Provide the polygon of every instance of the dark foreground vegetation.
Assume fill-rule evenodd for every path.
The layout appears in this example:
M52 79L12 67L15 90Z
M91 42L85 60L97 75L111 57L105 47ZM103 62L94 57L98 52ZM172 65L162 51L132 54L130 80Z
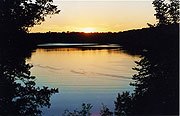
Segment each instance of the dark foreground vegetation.
M134 93L125 92L119 93L115 102L115 107L114 111L110 111L105 105L99 113L103 116L112 116L113 114L118 116L123 115L179 115L179 0L169 0L169 4L164 1L166 0L154 0L153 3L156 13L155 15L158 23L153 25L149 24L149 28L134 30L116 33L93 33L89 34L85 33L43 33L45 34L37 33L28 33L29 28L44 21L44 16L60 13L56 6L52 4L53 0L1 0L0 3L0 60L0 115L41 115L41 107L45 106L50 107L50 96L58 91L57 89L53 89L46 87L37 87L35 81L35 77L31 75L30 71L31 65L26 63L26 58L31 57L32 50L35 49L37 44L43 43L66 42L70 43L77 42L83 43L90 42L102 44L106 43L111 43L120 44L125 52L132 55L140 55L141 59L133 69L137 71L137 74L133 75L134 82L130 84L135 87ZM82 104L82 111L75 111L73 112L67 111L63 114L70 116L75 114L78 115L90 115L90 109L93 107L89 104Z
M28 28L34 25L39 24L44 21L44 17L50 14L58 14L57 6L52 5L53 0L0 0L0 116L34 116L42 114L41 107L50 107L50 99L51 95L58 92L58 90L53 88L43 87L38 87L35 81L36 77L32 76L30 70L32 67L32 65L26 63L26 59L31 56L32 48L34 45L28 40L27 36Z
M129 84L135 87L135 91L131 94L127 92L122 93L118 95L117 100L115 103L116 108L115 110L115 114L120 115L124 114L127 115L179 115L179 37L178 30L179 32L178 26L170 28L166 27L159 27L151 32L146 34L148 39L140 37L139 36L140 42L133 41L132 37L123 44L125 50L130 54L140 54L142 59L138 62L136 62L137 66L133 69L137 71L137 74L133 75L132 79L136 82Z
M45 107L50 107L50 96L53 94L58 92L58 90L53 88L43 87L38 87L35 82L36 78L36 77L31 75L30 69L32 68L32 65L26 63L26 59L30 57L31 57L31 50L26 48L18 47L9 46L5 47L0 46L0 115L3 116L28 116L32 116L41 115L42 112L40 108Z

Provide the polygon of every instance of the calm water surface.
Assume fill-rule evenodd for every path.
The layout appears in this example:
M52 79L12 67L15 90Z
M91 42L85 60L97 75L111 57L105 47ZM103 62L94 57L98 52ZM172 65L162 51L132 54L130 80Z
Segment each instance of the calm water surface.
M110 109L114 109L114 101L118 93L124 91L133 91L133 87L129 86L132 76L136 72L131 69L135 66L134 61L140 60L138 56L131 56L122 52L119 48L108 49L108 48L95 49L94 45L93 49L84 47L78 48L38 48L32 53L32 57L29 59L27 59L27 62L33 64L34 67L31 70L33 76L34 74L37 78L36 82L38 86L46 86L50 87L59 88L59 93L52 96L51 99L51 104L52 104L50 109L43 109L43 115L51 116L55 116L60 115L67 109L72 110L80 108L82 103L89 103L93 105L92 112L93 115L98 115L102 106L102 104L107 105Z

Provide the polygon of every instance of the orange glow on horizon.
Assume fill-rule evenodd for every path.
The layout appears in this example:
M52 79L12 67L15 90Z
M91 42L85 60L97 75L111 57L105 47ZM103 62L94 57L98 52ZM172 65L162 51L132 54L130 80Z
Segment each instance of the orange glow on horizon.
M154 24L156 24L156 19L154 16L155 11L152 4L152 0L150 1L134 1L136 0L128 1L78 1L74 0L70 1L64 1L54 0L54 2L58 7L61 11L60 14L54 15L50 18L50 16L46 17L46 20L40 25L35 25L34 27L30 28L30 32L50 32L48 31L55 32L82 32L86 33L101 32L117 32L135 29L139 29L147 27L147 23Z
M82 28L82 32L87 33L92 33L96 31L94 28L86 27L88 28Z

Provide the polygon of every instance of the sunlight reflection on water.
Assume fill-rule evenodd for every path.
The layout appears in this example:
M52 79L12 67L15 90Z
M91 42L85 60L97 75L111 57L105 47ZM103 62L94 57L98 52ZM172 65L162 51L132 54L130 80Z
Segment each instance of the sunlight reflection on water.
M52 97L52 107L49 109L44 109L44 115L61 115L65 109L73 110L81 106L82 103L91 103L93 106L92 113L97 114L100 110L101 104L103 103L111 109L115 108L113 104L118 93L124 91L133 91L133 87L129 86L132 76L136 72L131 69L135 66L134 61L140 60L138 56L131 56L122 52L122 51L117 48L109 49L104 48L102 49L94 49L86 48L88 49L78 48L39 48L33 53L31 58L26 60L34 66L31 70L32 74L37 77L37 82L39 86L46 86L58 88L60 92Z

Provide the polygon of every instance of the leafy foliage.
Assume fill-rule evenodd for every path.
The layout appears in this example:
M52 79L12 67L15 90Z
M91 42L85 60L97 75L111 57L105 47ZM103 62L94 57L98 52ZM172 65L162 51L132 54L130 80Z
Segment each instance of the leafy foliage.
M83 103L82 105L82 109L80 110L81 111L75 110L72 112L68 111L70 110L65 110L65 113L64 111L63 116L90 116L91 115L90 111L93 106L91 104L87 104Z
M122 94L118 94L118 96L115 102L115 115L119 116L123 116L130 115L132 112L132 108L133 108L132 104L132 100L133 96L130 96L132 95L128 92L123 92Z
M53 94L58 92L58 90L56 89L45 87L41 87L43 88L37 87L37 86L35 82L35 77L31 75L30 70L32 66L32 65L26 63L24 58L27 51L25 49L24 51L14 48L0 48L0 115L16 115L21 116L28 115L32 115L36 116L37 115L41 115L41 111L40 108L43 107L50 107L50 96Z
M60 12L55 5L52 5L53 1L54 0L1 0L0 3L0 29L4 29L2 31L4 30L4 32L21 30L26 31L28 31L28 28L41 23L41 22L45 20L45 16L59 13Z
M135 91L131 94L127 92L121 93L123 94L118 94L117 100L115 102L115 115L169 115L177 115L178 113L178 101L179 97L178 92L179 94L178 81L178 74L179 76L178 69L178 53L177 46L172 44L171 49L166 48L168 49L163 48L164 52L163 53L162 48L161 48L154 50L149 50L144 53L142 53L142 58L140 61L136 62L137 66L133 69L137 71L137 74L133 75L133 79L135 82L130 84L134 86L135 86Z
M103 116L113 116L113 112L110 111L108 107L103 104L101 105L103 105L100 111L100 115Z
M180 11L179 10L179 0L170 0L169 9L169 11L168 11L170 15L170 19L172 23L179 23L180 20L179 15Z
M156 14L155 15L157 20L158 18L159 23L158 21L158 25L167 25L169 23L168 16L168 6L165 2L164 4L165 0L154 0L153 3L153 4L155 8Z
M172 25L160 26L153 28L149 28L148 31L141 30L142 34L137 31L130 37L126 39L127 43L121 45L126 51L126 53L132 54L137 54L141 55L141 60L135 62L137 66L133 69L138 72L132 76L134 81L130 84L135 87L134 93L130 93L126 92L119 94L115 102L115 108L116 115L174 115L178 115L179 113L179 64L179 37L178 32L179 34L179 28L178 24Z
M158 19L158 24L157 24L158 26L162 25L166 25L179 23L179 0L169 0L170 3L168 3L164 0L154 0L152 4L154 5L156 13L155 14L157 21Z
M178 102L177 104L178 98L178 90L179 92L178 85L178 68L177 63L178 65L177 47L176 45L172 45L170 50L163 48L166 52L167 53L165 53L160 50L153 51L149 50L148 52L144 54L144 56L140 62L136 62L139 67L134 69L138 71L138 74L134 75L133 78L136 82L133 84L135 87L135 105L138 106L137 111L139 113L158 114L160 115L165 114L172 115L177 114L178 110ZM174 58L172 61L172 57Z

